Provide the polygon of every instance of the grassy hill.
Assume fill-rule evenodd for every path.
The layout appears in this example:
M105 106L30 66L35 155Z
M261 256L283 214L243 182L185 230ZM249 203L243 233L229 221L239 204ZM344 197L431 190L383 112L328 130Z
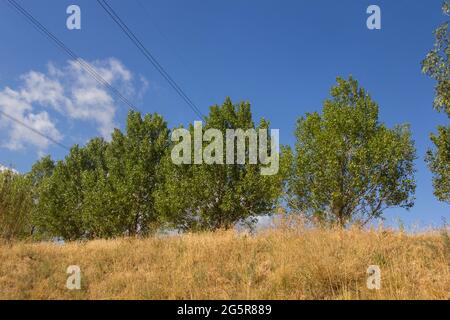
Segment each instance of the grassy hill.
M447 234L432 231L414 236L388 230L328 230L280 227L254 236L237 233L233 231L140 239L99 240L82 243L55 244L45 243L20 243L0 245L0 299L131 299L351 299L450 299L450 246ZM66 287L66 270L69 265L80 265L82 290L69 291ZM381 290L371 290L366 287L368 265L378 265L381 270Z

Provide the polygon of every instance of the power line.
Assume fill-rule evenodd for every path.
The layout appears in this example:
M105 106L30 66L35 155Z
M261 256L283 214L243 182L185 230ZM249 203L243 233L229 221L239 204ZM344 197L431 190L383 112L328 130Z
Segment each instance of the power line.
M5 163L0 162L0 172L2 172L1 168L2 170L2 166L5 171L5 169L8 170L17 171L13 168L12 164L8 165L3 164Z
M166 80L177 93L187 104L196 114L202 118L204 117L199 109L185 93L166 71L164 68L136 36L133 32L127 25L118 15L110 5L104 0L97 0L97 1L105 11L122 30L127 36L152 64L157 70Z
M14 0L6 0L8 4L14 8L18 13L22 14L31 25L51 40L62 50L68 55L99 83L113 93L130 108L136 111L140 111L134 105L96 71L91 65L87 63L66 46L63 42L56 37L27 11ZM36 134L61 147L66 150L70 150L70 148L36 129L26 124L22 121L1 110L0 109L0 114L12 121L28 129Z
M192 101L177 83L173 79L167 72L164 68L136 36L133 32L127 25L118 15L110 5L104 0L96 0L104 10L113 20L121 29L146 58L156 69L176 92L186 103L200 118L205 119L199 108Z
M6 0L11 5L21 14L26 18L29 23L39 31L49 38L51 40L62 50L86 71L90 75L100 84L105 87L123 102L131 109L137 111L141 111L136 107L124 96L114 87L97 72L91 65L86 62L75 53L69 48L60 40L44 26L37 20L30 13L14 0Z
M173 53L178 59L181 64L186 68L186 64L185 60L177 51L168 37L162 32L160 27L156 24L151 14L144 4L143 4L141 0L135 0L135 1L142 9L144 14L146 14L148 18L147 21L149 21L160 36L166 43Z
M24 127L30 130L36 134L46 139L63 148L67 150L70 150L70 148L59 142L53 138L26 124L20 120L8 114L1 110L0 109L0 114L14 122L15 122Z

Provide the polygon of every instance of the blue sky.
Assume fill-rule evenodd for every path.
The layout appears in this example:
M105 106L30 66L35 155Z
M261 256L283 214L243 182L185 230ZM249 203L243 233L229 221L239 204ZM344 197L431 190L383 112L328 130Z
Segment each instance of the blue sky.
M380 120L390 126L399 123L410 123L418 152L416 205L410 212L400 209L389 210L386 215L391 223L399 217L409 225L417 223L423 226L441 223L441 217L450 218L450 206L436 201L432 193L431 176L422 158L430 145L429 136L438 124L448 124L448 117L432 110L434 82L420 73L420 62L434 42L432 31L444 20L440 0L356 1L237 1L164 0L157 1L135 0L125 1L109 0L110 4L202 111L206 114L210 105L221 103L227 95L235 101L246 100L251 102L255 118L265 117L271 121L272 127L280 129L280 143L294 144L295 119L307 112L319 110L337 76L345 77L352 74L380 105ZM2 1L0 5L0 103L10 103L10 109L20 102L18 115L68 145L86 142L90 137L107 134L111 126L123 127L127 110L125 105L115 100L67 61L68 57ZM137 50L95 1L89 0L18 0L28 11L82 58L92 63L142 111L162 114L172 126L200 120ZM48 153L59 160L67 151L12 127L3 120L0 124L0 161L25 173L40 155ZM66 27L66 8L71 4L80 5L82 13L82 29L69 31ZM368 30L366 26L366 8L371 4L379 4L382 14L382 30ZM34 92L37 84L44 86L45 95Z

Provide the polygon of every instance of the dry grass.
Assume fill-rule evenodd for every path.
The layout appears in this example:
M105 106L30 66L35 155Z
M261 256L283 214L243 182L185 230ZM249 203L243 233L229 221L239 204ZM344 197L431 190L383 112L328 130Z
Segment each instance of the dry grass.
M327 230L281 227L253 236L238 234L233 231L157 238L105 240L60 245L47 243L19 243L11 245L0 245L0 299L6 299L450 299L450 249L447 237L435 232L411 235L385 230L364 231L360 230ZM70 265L80 265L82 273L82 289L78 291L68 291L65 286L67 277L66 268ZM382 272L382 288L378 290L368 290L366 284L368 265L379 265Z

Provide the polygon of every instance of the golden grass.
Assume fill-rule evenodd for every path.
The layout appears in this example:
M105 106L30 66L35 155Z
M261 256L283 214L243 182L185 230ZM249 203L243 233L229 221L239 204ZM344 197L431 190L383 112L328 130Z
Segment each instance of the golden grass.
M450 250L447 237L435 232L412 235L386 230L328 230L280 227L254 236L237 233L233 231L142 239L102 240L61 245L46 243L21 243L0 245L0 299L450 299ZM69 265L80 265L82 273L82 289L74 292L66 289L66 270ZM368 265L379 265L381 269L381 290L369 290L366 285Z

